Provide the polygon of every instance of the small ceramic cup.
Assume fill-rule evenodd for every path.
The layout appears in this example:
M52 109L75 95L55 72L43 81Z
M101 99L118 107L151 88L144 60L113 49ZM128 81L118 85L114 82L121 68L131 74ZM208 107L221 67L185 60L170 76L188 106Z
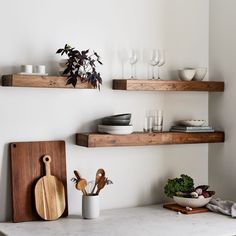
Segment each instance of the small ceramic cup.
M35 66L34 67L34 73L45 74L46 73L46 69L45 65L37 65Z
M82 217L86 219L95 219L95 218L99 217L100 214L99 197L98 195L83 195L82 198Z
M33 71L33 66L31 65L21 65L21 72L24 73L31 74Z

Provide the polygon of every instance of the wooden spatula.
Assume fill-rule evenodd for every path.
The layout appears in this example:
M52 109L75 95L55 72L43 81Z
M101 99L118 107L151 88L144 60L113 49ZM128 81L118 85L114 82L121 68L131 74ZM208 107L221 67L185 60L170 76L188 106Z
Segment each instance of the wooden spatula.
M55 176L51 175L50 165L51 159L51 158L48 154L43 157L43 161L45 165L46 172L46 176L40 178L36 184L35 189L35 201L37 213L38 213L40 217L46 220L54 220L59 218L63 213L65 209L65 192L64 187L61 181L58 180Z
M103 189L107 183L107 179L104 175L103 178L102 176L97 185L97 188L96 195L98 195L102 188Z
M96 173L95 184L92 190L91 194L94 194L95 189L99 182L104 176L105 178L105 173L104 169L98 169Z

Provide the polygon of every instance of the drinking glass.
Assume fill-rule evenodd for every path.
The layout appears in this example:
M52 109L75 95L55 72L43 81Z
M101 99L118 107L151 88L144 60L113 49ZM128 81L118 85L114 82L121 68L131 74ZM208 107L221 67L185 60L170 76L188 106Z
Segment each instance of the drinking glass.
M151 51L151 55L150 58L149 63L152 67L152 79L155 79L155 66L157 66L159 64L160 60L160 54L159 50L154 49L154 50Z
M165 51L163 50L158 50L159 52L160 59L157 65L158 67L158 74L157 79L160 80L161 80L159 70L160 66L161 67L165 64L166 60L165 55Z
M131 79L134 79L136 76L135 64L137 63L138 59L136 50L132 49L131 49L129 53L129 62L131 66Z
M156 110L154 111L153 122L153 132L162 132L163 130L163 111L161 110Z
M144 126L143 131L146 132L152 132L153 130L153 110L148 110L147 109L146 114L144 118Z

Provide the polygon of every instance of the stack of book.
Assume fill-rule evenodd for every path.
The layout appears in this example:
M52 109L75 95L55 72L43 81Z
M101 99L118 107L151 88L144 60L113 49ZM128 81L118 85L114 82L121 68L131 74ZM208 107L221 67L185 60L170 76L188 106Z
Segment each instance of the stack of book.
M197 126L199 127L193 126L172 126L170 130L170 131L177 132L214 132L214 129L212 127L208 126Z

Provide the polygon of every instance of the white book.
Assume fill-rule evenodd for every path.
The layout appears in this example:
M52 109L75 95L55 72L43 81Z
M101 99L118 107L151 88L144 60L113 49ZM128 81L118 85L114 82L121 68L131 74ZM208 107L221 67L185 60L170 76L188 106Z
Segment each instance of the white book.
M171 129L182 130L212 130L214 129L210 126L198 126L200 127L192 126L172 126Z
M199 129L187 130L173 129L171 127L170 131L173 132L181 132L192 133L196 132L194 133L201 132L214 132L214 129Z

